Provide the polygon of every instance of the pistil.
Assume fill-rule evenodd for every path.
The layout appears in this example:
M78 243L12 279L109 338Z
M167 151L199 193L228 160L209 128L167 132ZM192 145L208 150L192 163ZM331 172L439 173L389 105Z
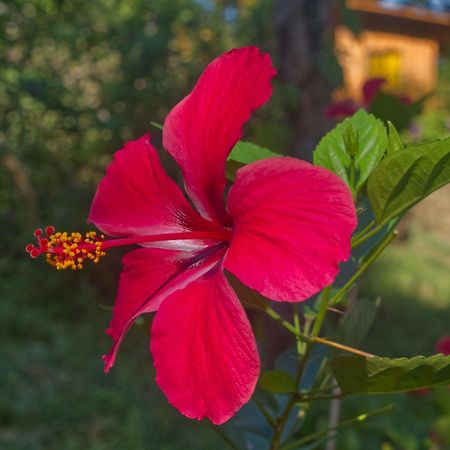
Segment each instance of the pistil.
M58 270L70 268L73 270L81 270L86 259L96 263L106 254L106 250L113 247L154 242L196 240L206 241L211 241L215 244L229 242L231 236L231 232L225 229L216 231L197 231L177 233L169 233L152 235L134 236L120 238L106 239L103 234L99 235L94 231L87 232L84 236L78 232L66 233L68 232L59 232L55 233L55 228L49 225L45 231L45 238L42 229L36 229L34 233L38 245L30 244L26 245L26 250L32 258L36 258L44 253L47 262Z

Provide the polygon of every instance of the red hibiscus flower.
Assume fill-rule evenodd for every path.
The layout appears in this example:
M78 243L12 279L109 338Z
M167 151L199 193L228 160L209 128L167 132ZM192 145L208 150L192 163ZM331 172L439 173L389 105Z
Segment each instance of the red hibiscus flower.
M243 126L253 112L271 97L271 79L275 74L270 57L253 47L232 50L219 57L208 66L191 93L172 109L164 123L163 144L182 169L186 190L196 209L186 199L182 192L164 171L148 135L129 143L116 154L99 186L88 217L103 233L116 239L105 240L92 233L85 237L58 233L42 239L38 231L39 247L27 247L33 257L45 252L49 262L61 268L81 266L86 258L96 261L109 247L137 243L142 247L125 255L112 320L107 332L113 339L112 350L104 358L106 372L113 365L118 347L128 329L139 315L156 311L151 330L150 348L156 371L156 381L171 403L188 417L199 419L207 417L216 425L225 422L252 396L260 366L254 335L244 310L224 275L224 269L234 274L244 283L275 301L299 302L311 296L333 281L338 272L338 264L349 257L351 235L356 225L356 215L351 193L342 180L327 170L293 158L283 157L258 161L239 170L234 184L226 194L225 165L226 157L241 135Z
M387 81L383 78L373 78L368 80L364 83L362 88L363 100L362 102L356 102L350 99L332 103L325 108L325 116L339 120L353 115L361 108L370 111L372 103L374 99L380 91L382 87ZM412 100L406 95L397 95L396 98L405 105L409 105L412 104Z
M450 336L442 336L437 342L435 348L437 352L437 353L441 353L444 355L450 355Z
M352 116L354 114L361 108L369 110L373 100L382 87L387 81L383 78L374 78L368 80L364 83L362 88L363 100L362 102L356 102L350 99L337 102L330 104L325 110L325 116L331 118L340 119Z

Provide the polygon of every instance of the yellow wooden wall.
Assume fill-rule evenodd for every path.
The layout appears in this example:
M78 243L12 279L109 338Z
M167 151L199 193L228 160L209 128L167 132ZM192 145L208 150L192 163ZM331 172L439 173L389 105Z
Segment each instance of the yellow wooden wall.
M368 78L383 77L387 79L387 90L400 94L405 94L415 99L433 90L437 80L437 70L439 51L439 45L435 40L392 33L373 31L365 31L356 37L347 27L340 26L335 29L335 51L344 73L345 88L337 93L337 98L350 97L361 101L361 89L363 84Z

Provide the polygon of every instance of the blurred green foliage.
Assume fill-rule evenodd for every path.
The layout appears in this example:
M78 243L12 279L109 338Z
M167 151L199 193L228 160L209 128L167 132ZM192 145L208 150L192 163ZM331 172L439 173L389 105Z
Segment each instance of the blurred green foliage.
M4 233L25 221L50 218L58 224L66 225L71 211L76 211L76 226L86 213L89 199L113 152L121 147L123 142L138 137L149 130L150 121L162 122L169 109L191 89L200 72L214 57L229 48L251 42L267 48L267 22L270 17L270 1L221 2L188 0L121 1L115 0L86 1L42 0L33 1L15 0L0 4L0 25L4 32L4 38L0 43L0 54L4 63L0 67L1 155L13 155L18 169L31 183L33 193L27 192L4 163L0 168L0 216ZM11 189L12 181L16 181L16 189ZM258 119L252 125L258 128Z
M428 106L425 110L424 113L416 118L416 125L410 131L409 139L417 141L422 140L431 140L440 137L448 136L450 132L450 58L442 58L440 62L439 71L439 81L434 94L428 102Z

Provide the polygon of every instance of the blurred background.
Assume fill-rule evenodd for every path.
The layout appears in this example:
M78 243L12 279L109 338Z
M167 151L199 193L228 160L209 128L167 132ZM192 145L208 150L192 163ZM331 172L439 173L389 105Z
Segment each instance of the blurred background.
M449 136L450 122L450 1L302 0L9 0L0 2L0 232L0 448L6 450L69 449L221 449L227 447L207 424L186 420L170 407L154 383L154 374L148 351L148 324L142 323L130 330L111 373L105 377L100 357L111 345L104 332L110 319L120 268L120 252L111 252L102 265L89 267L78 273L59 273L41 261L32 261L23 250L36 227L51 224L62 230L85 230L90 201L112 155L125 142L151 130L153 142L161 149L159 129L150 127L150 121L162 123L169 109L188 93L207 63L224 51L236 46L255 45L270 53L278 70L272 101L255 114L245 130L244 138L277 151L309 159L320 138L345 114L329 114L330 104L363 107L396 124L406 142ZM444 189L432 195L403 220L401 239L381 257L362 283L360 294L371 301L383 297L371 331L360 346L368 351L387 356L431 355L439 338L450 333L450 189ZM395 415L340 434L337 449L450 449L450 394L445 388L416 395L395 396L389 400L400 408ZM380 399L353 398L343 403L342 416L358 414L363 408L379 404ZM382 91L369 103L363 94L366 81L383 78ZM326 410L309 427L326 426ZM161 153L173 176L179 180L175 166Z

